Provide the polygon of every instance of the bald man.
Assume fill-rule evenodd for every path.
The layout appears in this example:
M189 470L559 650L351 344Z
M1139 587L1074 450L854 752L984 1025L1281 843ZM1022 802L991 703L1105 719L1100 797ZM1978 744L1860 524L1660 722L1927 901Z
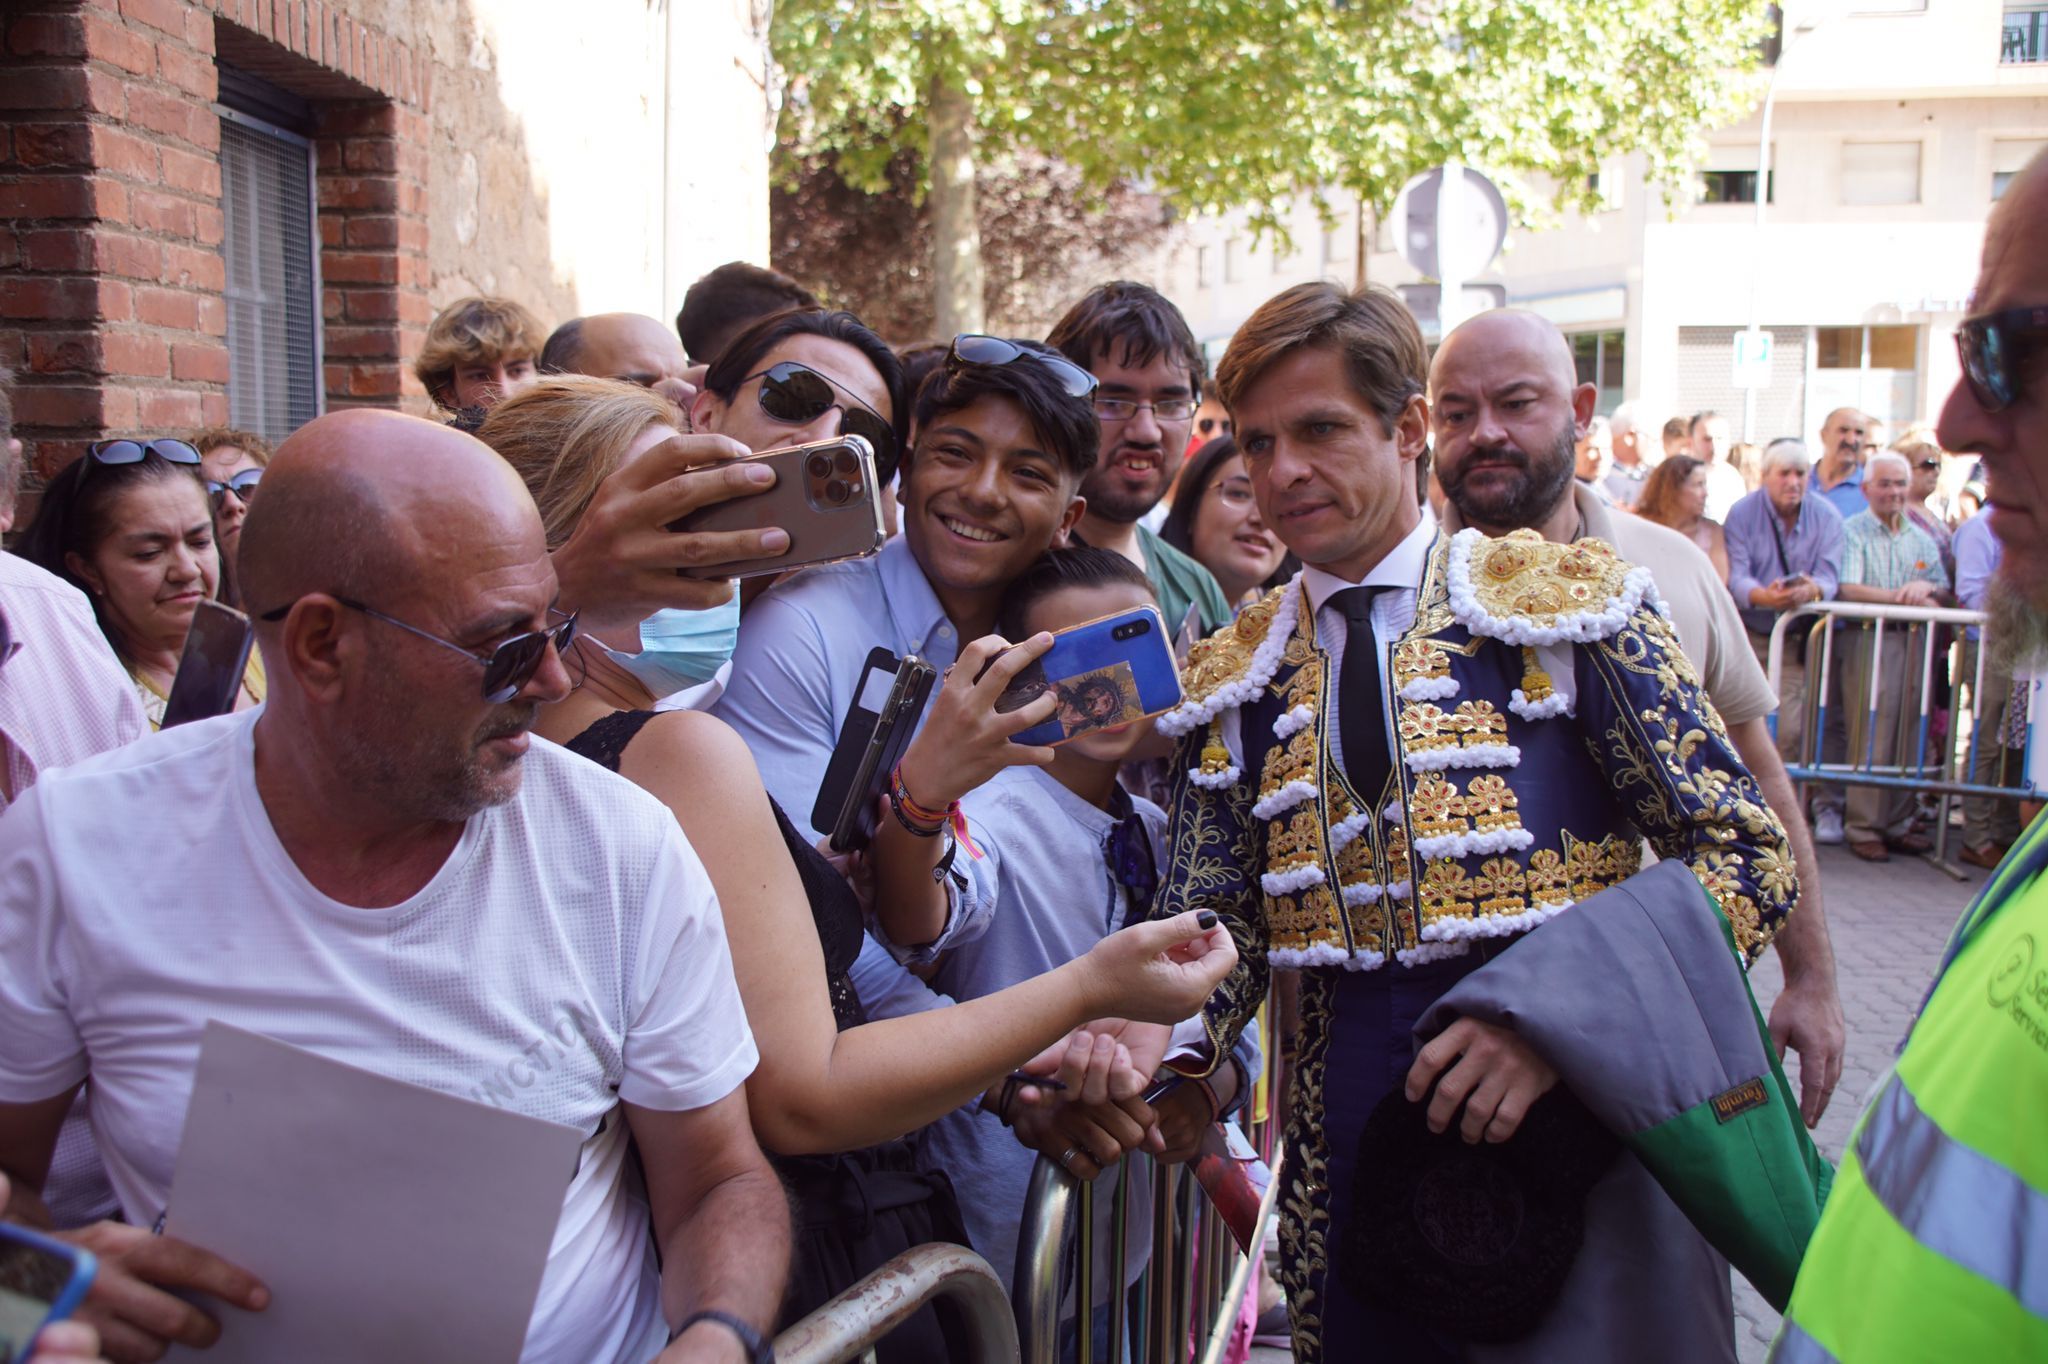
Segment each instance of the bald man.
M1816 491L1831 504L1845 520L1864 510L1867 505L1863 487L1865 453L1870 447L1871 419L1855 408L1843 407L1831 411L1823 421L1818 447L1819 461L1813 470Z
M89 1076L96 1133L128 1225L100 1224L76 1235L102 1257L88 1311L120 1354L211 1342L221 1329L192 1298L262 1308L264 1287L201 1250L145 1232L165 1211L202 1030L212 1017L402 1080L574 1127L585 1134L525 1340L527 1362L740 1359L737 1339L773 1321L788 1259L787 1204L752 1135L741 1086L756 1060L708 877L665 809L629 783L529 735L537 709L571 688L560 654L577 622L561 615L539 517L516 474L486 447L449 427L367 409L318 418L281 446L242 537L242 578L273 684L264 708L187 726L47 776L0 819L0 1172L34 1190L66 1103ZM645 1201L628 1186L629 1138L645 1170Z
M1691 658L1735 748L1787 828L1801 882L1800 908L1775 940L1787 977L1770 1019L1773 1038L1799 1052L1803 1116L1810 1127L1818 1122L1839 1079L1846 1034L1820 895L1816 857L1797 797L1767 724L1777 702L1750 648L1733 600L1711 562L1687 537L1639 517L1616 515L1572 479L1573 445L1592 420L1597 388L1578 381L1569 345L1554 323L1522 310L1497 310L1469 320L1445 339L1431 367L1430 394L1439 480L1446 491L1445 529L1472 526L1492 535L1529 527L1558 543L1591 537L1613 544L1624 559L1650 569L1687 657Z
M2039 821L2013 848L1952 935L1934 985L1843 1158L1826 1209L1807 1249L1772 1359L1778 1364L1899 1364L1927 1360L2016 1360L2048 1357L2048 1310L2039 1266L2048 1261L2048 1219L2042 1216L2041 1132L2048 1126L2048 1048L2043 1048L2039 945L2048 941L2048 882L2041 877L2048 829ZM1946 451L1983 458L1991 474L1991 532L2003 543L1990 641L2002 636L2028 660L2048 638L2048 269L2048 156L2036 156L1992 209L1970 315L1959 332L1965 372L1942 408L1937 437Z
M691 367L675 332L652 317L616 311L572 319L559 325L544 345L541 358L542 373L572 373L617 379L658 390L686 409L695 397L704 366Z

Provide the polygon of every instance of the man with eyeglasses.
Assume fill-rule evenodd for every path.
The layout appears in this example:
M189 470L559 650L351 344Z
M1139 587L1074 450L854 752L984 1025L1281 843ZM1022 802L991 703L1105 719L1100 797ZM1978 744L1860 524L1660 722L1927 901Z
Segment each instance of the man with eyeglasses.
M2033 1359L2048 1356L2048 1304L2039 1267L2048 1257L2040 1133L2048 1126L2048 1018L2041 977L2048 955L2048 830L2038 821L2012 849L1957 926L1908 1036L1847 1146L1819 1225L1810 1241L1771 1359L1777 1364L1900 1364L1923 1360ZM1958 336L1963 375L1942 409L1937 436L1946 451L1983 459L1990 473L1991 531L2002 544L1989 646L2031 663L2048 637L2048 289L2048 157L2036 156L1992 209L1971 311Z
M1160 607L1170 628L1178 630L1192 606L1197 612L1197 634L1207 635L1232 620L1231 606L1207 568L1164 540L1143 522L1172 488L1185 456L1206 365L1182 314L1167 298L1147 286L1120 280L1097 287L1070 308L1049 334L1046 342L1092 374L1098 383L1093 405L1101 430L1098 464L1080 486L1087 505L1076 532L1081 542L1115 552L1144 569L1158 593Z
M753 1137L742 1086L756 1059L709 880L668 811L636 788L529 735L536 711L572 687L560 653L578 622L561 612L540 519L516 474L485 446L451 428L388 412L356 410L312 421L281 446L244 530L241 566L274 686L263 709L193 723L45 777L0 820L0 1166L31 1210L58 1123L80 1083L92 1079L94 1128L127 1220L73 1232L101 1261L86 1313L124 1357L155 1357L168 1342L203 1348L221 1334L215 1302L260 1312L270 1295L251 1275L200 1248L147 1232L164 1215L202 1029L214 1017L406 1081L578 1128L584 1135L521 1354L526 1361L728 1360L775 1318L788 1259L788 1204ZM644 1196L628 1177L629 1142L645 1175Z

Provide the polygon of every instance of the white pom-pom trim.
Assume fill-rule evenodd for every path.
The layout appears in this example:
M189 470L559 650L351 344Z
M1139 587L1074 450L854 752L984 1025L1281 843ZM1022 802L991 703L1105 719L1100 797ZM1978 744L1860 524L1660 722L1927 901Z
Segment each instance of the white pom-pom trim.
M1421 936L1424 941L1449 943L1463 940L1507 936L1532 929L1570 908L1572 901L1560 903L1543 904L1515 914L1481 914L1468 918L1453 918L1434 921L1422 927Z
M1407 900L1411 897L1412 883L1405 879L1385 887L1385 897L1390 900Z
M1271 819L1292 809L1315 796L1316 788L1313 783L1299 779L1288 782L1277 790L1259 799L1252 808L1253 817L1263 820Z
M1448 958L1465 955L1468 950L1467 943L1461 942L1428 942L1413 948L1400 949L1395 955L1403 966L1411 966Z
M1432 701L1455 697L1460 691L1459 685L1455 678L1446 677L1417 677L1400 688L1398 694L1401 699L1409 701Z
M1326 878L1321 865L1308 864L1284 871L1264 873L1261 878L1261 886L1268 895L1281 895L1292 894L1312 886L1324 883Z
M1395 799L1387 804L1382 811L1382 817L1390 823L1401 825L1405 825L1405 811L1400 799Z
M1542 701L1530 702L1523 691L1518 688L1513 690L1509 703L1509 709L1525 720L1534 721L1570 714L1570 705L1568 699L1563 693L1555 692Z
M1423 859L1456 858L1524 850L1533 845L1534 835L1527 829L1516 828L1459 833L1420 838L1413 843L1414 852Z
M1329 851L1333 854L1341 851L1364 830L1370 819L1369 813L1356 812L1330 827Z
M1447 586L1453 617L1472 632L1519 646L1541 646L1562 643L1586 643L1615 636L1644 601L1659 605L1652 576L1645 568L1633 567L1625 574L1621 590L1601 609L1590 609L1559 616L1554 624L1540 626L1526 616L1499 617L1483 608L1472 586L1472 554L1487 537L1470 527L1454 535L1448 557Z
M1268 955L1269 965L1286 968L1319 967L1339 966L1346 971L1367 971L1377 969L1385 964L1385 955L1378 953L1348 952L1341 948L1325 944L1316 944L1306 948L1273 949Z
M1301 596L1302 574L1298 574L1283 589L1267 631L1244 673L1199 702L1189 701L1157 718L1156 730L1176 739L1207 723L1226 710L1235 708L1255 698L1273 677L1296 624Z
M1305 705L1297 705L1277 718L1272 727L1272 732L1276 739L1284 742L1312 724L1315 717L1315 710Z
M1386 894L1386 887L1376 882L1354 882L1342 886L1340 892L1342 903L1348 907L1356 907L1373 904L1380 900Z
M1473 768L1513 768L1519 763L1520 751L1516 745L1488 743L1458 747L1449 747L1407 752L1405 756L1411 770L1421 772Z
M1199 768L1189 770L1189 779L1195 785L1202 788L1212 790L1224 789L1236 785L1242 776L1242 769L1234 764L1212 773Z

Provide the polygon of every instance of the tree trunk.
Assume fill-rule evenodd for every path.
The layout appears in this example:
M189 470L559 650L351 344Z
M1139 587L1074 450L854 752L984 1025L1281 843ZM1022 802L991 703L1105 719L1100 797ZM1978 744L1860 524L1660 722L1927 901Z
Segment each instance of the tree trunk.
M984 285L976 188L972 99L940 78L934 78L928 105L930 187L935 263L934 296L935 334L942 341L962 332L978 332L984 328Z

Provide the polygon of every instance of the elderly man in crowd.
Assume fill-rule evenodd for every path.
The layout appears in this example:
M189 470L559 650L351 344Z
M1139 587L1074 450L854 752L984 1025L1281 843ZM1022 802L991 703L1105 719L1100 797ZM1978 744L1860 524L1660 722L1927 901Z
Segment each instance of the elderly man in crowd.
M1758 660L1768 665L1769 638L1781 615L1808 602L1832 600L1838 591L1843 539L1841 517L1825 499L1809 494L1810 462L1803 442L1789 437L1771 442L1762 453L1763 485L1734 504L1724 527L1730 565L1729 590L1738 605ZM1797 761L1806 720L1804 630L1786 640L1780 663L1776 743L1787 761Z
M88 1310L119 1355L152 1358L166 1341L203 1347L220 1329L194 1298L262 1310L267 1289L206 1251L145 1232L163 1213L203 1027L216 1018L415 1084L464 1095L573 1018L578 1039L508 1105L586 1132L526 1338L525 1360L709 1361L738 1358L775 1314L789 1255L788 1206L751 1133L742 1086L756 1059L708 878L665 809L629 784L529 737L536 709L571 687L559 653L577 624L561 614L539 518L516 475L485 447L454 430L394 414L354 410L311 422L281 448L244 534L241 565L274 685L265 708L182 727L44 778L0 820L0 1169L33 1198L69 1100L91 1078L97 1134L128 1220L74 1233L102 1262ZM262 939L272 950L228 956L219 913L231 886L236 943ZM149 839L107 841L108 827L151 830ZM629 1141L644 1172L644 1200L629 1177ZM135 885L156 887L145 914L132 911Z
M1936 541L1905 515L1912 470L1903 456L1885 451L1868 459L1861 486L1869 507L1846 520L1839 593L1843 601L1905 606L1953 605L1949 579ZM1842 700L1848 728L1848 754L1851 764L1884 767L1898 762L1911 746L1902 726L1918 712L1918 661L1925 637L1922 628L1888 628L1879 651L1874 628L1849 629L1842 650ZM1850 785L1846 801L1845 836L1852 853L1868 861L1889 861L1888 849L1918 853L1930 849L1929 839L1911 829L1914 804L1910 790ZM1877 688L1874 715L1870 702L1872 684Z
M1644 483L1660 456L1651 459L1639 407L1635 402L1624 402L1608 418L1613 458L1612 467L1605 477L1604 486L1617 505L1632 507L1640 494Z
M1809 1125L1818 1123L1840 1074L1845 1030L1819 888L1817 860L1796 795L1767 725L1776 701L1755 655L1742 645L1734 606L1710 560L1687 537L1639 517L1615 514L1571 475L1574 435L1597 394L1592 385L1576 383L1568 345L1557 327L1535 314L1500 309L1465 322L1439 348L1430 376L1438 479L1448 494L1441 524L1448 533L1470 526L1496 536L1528 527L1559 543L1592 537L1610 543L1625 560L1650 570L1684 652L1691 659L1735 749L1787 829L1801 882L1801 909L1776 940L1787 981L1770 1014L1773 1036L1800 1054L1803 1114ZM1497 397L1522 383L1518 396L1552 426L1510 424ZM1496 400L1485 420L1472 414Z
M1864 476L1864 454L1871 446L1872 421L1858 409L1844 407L1831 411L1823 421L1819 442L1820 455L1813 479L1815 489L1846 519L1865 509Z

